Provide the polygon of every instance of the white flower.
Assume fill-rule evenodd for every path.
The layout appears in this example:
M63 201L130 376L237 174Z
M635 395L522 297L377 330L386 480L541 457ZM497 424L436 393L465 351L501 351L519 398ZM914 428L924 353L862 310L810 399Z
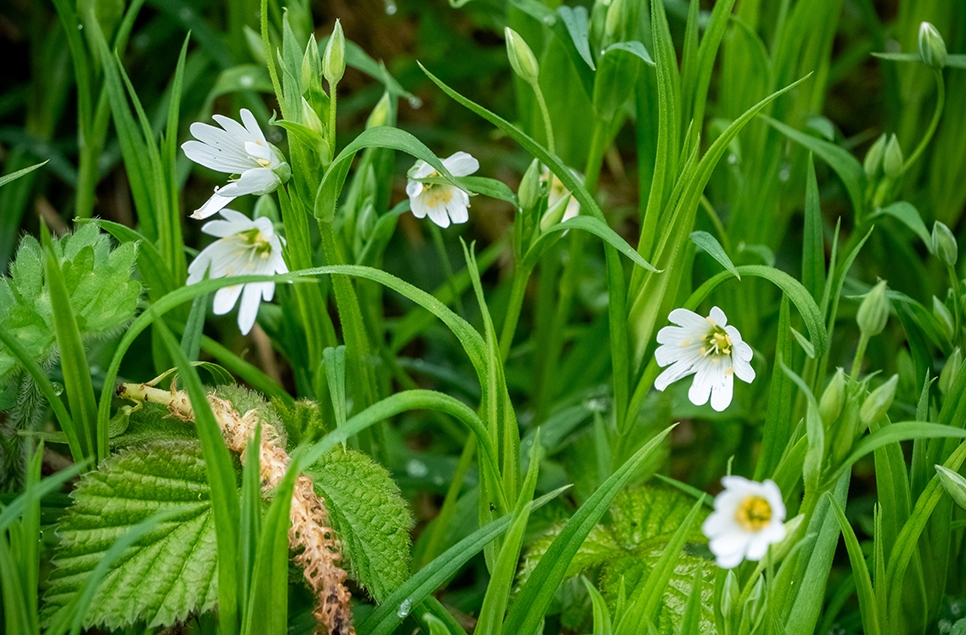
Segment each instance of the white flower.
M658 365L662 367L670 365L655 381L655 388L662 391L670 384L691 374L695 375L688 398L696 405L704 405L710 399L712 407L719 412L725 410L732 401L734 376L749 384L755 379L755 372L750 364L753 354L751 347L743 341L737 328L727 325L727 317L719 307L713 307L707 318L684 308L674 309L669 316L669 321L679 326L668 326L661 329L656 337L660 345L655 353Z
M243 275L270 275L288 272L282 253L282 239L275 234L271 221L264 217L252 220L243 214L229 209L222 209L220 213L225 220L210 221L202 227L202 232L220 238L199 253L188 269L188 284L194 284L202 280L207 271L209 279ZM238 320L239 329L244 336L253 326L261 300L270 301L274 295L275 282L262 282L233 285L219 289L214 296L213 310L216 315L223 315L229 312L241 298Z
M726 476L721 481L725 489L714 499L714 510L703 523L702 530L709 540L709 545L719 567L730 569L740 564L743 559L758 561L765 555L769 546L784 539L786 533L784 522L786 511L779 488L771 479L761 483L738 476Z
M468 222L469 194L456 186L434 183L424 183L418 180L441 176L434 168L419 159L410 170L406 190L414 216L421 218L428 216L434 223L443 228L449 227L450 222L458 224ZM479 170L478 160L464 152L458 152L442 161L443 165L454 176L467 176Z
M188 140L181 147L189 159L213 170L239 176L223 187L216 187L213 195L204 205L192 214L192 218L203 219L217 213L235 198L247 194L268 194L290 178L291 171L280 152L266 140L253 114L248 109L241 109L240 113L244 126L232 119L219 115L212 116L221 128L198 122L191 124L190 131L197 140Z

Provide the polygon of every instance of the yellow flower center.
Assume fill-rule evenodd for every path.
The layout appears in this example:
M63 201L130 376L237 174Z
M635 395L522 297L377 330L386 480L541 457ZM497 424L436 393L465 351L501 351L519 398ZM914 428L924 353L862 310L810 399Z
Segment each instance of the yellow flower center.
M699 351L704 356L714 355L719 356L731 355L733 347L732 340L725 330L715 324L704 340L704 344Z
M267 159L261 158L256 159L256 161L260 166L265 167L270 167L271 165L271 161Z
M446 204L451 201L453 195L450 187L437 183L423 182L423 193L427 205L431 207L435 207ZM442 176L435 170L426 178L433 178Z
M755 495L749 495L743 499L736 509L735 516L736 521L743 529L751 531L759 531L765 527L770 521L773 513L771 505L766 498Z
M266 258L270 256L272 252L272 247L270 241L261 230L255 228L242 232L238 234L239 238L257 255Z

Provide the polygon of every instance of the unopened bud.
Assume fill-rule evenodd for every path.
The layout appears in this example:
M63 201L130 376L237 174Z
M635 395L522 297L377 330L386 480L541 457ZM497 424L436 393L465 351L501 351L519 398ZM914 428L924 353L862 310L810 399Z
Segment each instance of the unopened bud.
M889 138L886 134L882 134L870 148L865 157L863 166L865 174L871 179L876 176L881 166L886 146Z
M958 245L955 237L949 227L940 221L936 221L933 228L931 236L931 250L943 263L950 267L955 267L958 260Z
M328 40L322 61L322 71L331 89L341 80L344 74L346 65L345 60L345 40L343 31L340 20L337 19L332 34Z
M956 378L959 373L963 360L961 349L957 347L947 359L940 374L939 381L939 389L942 394L948 394L951 389Z
M925 64L935 69L941 69L945 67L948 59L946 46L942 37L936 28L930 22L922 22L919 31L918 44L920 57Z
M370 114L366 124L366 129L381 126L385 126L389 123L392 107L391 96L387 90L383 95Z
M324 135L324 127L320 119L315 111L306 99L303 96L302 101L302 123L307 127L321 136Z
M609 38L613 37L623 22L624 13L624 9L622 0L613 0L608 8L605 21L605 35Z
M322 74L321 61L318 50L318 44L314 37L310 37L302 61L300 76L300 81L303 94L307 91L320 85Z
M885 175L889 178L894 180L899 178L902 174L903 164L904 160L902 151L896 135L892 134L886 146L883 159L883 168Z
M819 414L826 427L831 426L838 418L842 411L845 401L845 387L846 383L843 369L839 368L822 395L819 405Z
M863 403L860 410L860 421L867 426L886 414L891 406L894 399L898 381L898 375L893 375L890 379L870 393Z
M954 319L952 314L945 304L939 300L937 296L933 296L933 315L941 325L944 333L948 338L952 339L954 332Z
M245 25L243 30L247 46L253 58L259 66L264 66L266 63L265 51L263 46L263 42L259 33L247 25Z
M954 502L962 508L966 510L966 478L954 471L941 465L934 465L940 478L940 482L946 492Z
M509 61L514 72L523 80L532 85L537 83L539 75L539 66L535 57L531 49L519 34L509 27L505 27L505 33L507 50Z
M539 201L541 193L541 182L540 175L541 169L539 161L534 159L523 176L518 191L519 206L523 210L529 210L535 207Z
M883 331L888 320L890 308L890 302L886 295L886 281L880 281L864 298L857 312L857 323L862 334L868 337L876 336Z

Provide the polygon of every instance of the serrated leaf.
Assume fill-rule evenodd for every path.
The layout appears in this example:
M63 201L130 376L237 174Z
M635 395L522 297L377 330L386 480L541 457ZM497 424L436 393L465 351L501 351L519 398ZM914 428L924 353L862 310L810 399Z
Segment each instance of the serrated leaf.
M342 543L344 557L348 560L350 576L362 585L378 603L382 601L410 577L410 544L409 533L413 523L411 514L397 486L386 470L366 455L354 451L337 448L322 457L307 473L314 480L317 493L324 499L335 529Z
M50 587L46 595L45 618L54 622L75 596L85 588L86 582L100 560L120 536L158 511L171 510L177 513L176 519L161 523L125 552L113 565L98 589L83 622L85 627L99 625L114 630L143 620L148 626L166 625L185 619L190 613L212 609L217 601L216 543L209 488L200 443L194 440L157 442L122 452L104 461L98 469L83 476L73 494L74 503L61 520L58 529L60 543L55 552L55 567L49 578Z

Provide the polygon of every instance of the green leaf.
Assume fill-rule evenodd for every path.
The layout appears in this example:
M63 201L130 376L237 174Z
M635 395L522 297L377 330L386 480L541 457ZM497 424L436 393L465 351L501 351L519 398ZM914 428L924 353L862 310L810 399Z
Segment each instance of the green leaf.
M124 451L105 460L98 470L84 474L72 495L74 502L58 525L59 544L55 552L55 567L50 576L45 609L46 622L55 622L75 596L86 588L90 575L111 546L131 528L161 510L171 510L177 517L160 524L127 550L111 568L98 589L83 622L85 627L100 625L109 629L122 628L143 620L148 626L171 625L195 612L213 609L217 600L216 563L216 540L207 476L200 444L196 441L166 441Z
M613 51L623 51L629 53L638 57L645 63L651 66L655 66L655 63L650 56L643 43L636 41L630 41L626 42L619 42L609 45L604 51L604 56Z
M855 580L858 599L864 633L868 635L879 635L880 629L874 591L865 556L856 535L841 506L831 495L827 493L828 502L839 524L846 546ZM880 584L886 584L883 579Z
M343 547L343 554L348 561L350 576L366 589L377 602L382 602L408 579L410 574L410 544L409 533L414 523L407 505L386 469L364 454L351 450L336 448L325 455L306 472L314 481L316 491L324 500Z
M582 216L578 215L562 223L559 223L548 228L543 236L534 243L526 257L528 263L535 264L540 255L550 246L545 237L554 232L562 232L571 229L579 229L597 236L612 246L639 266L649 271L658 272L656 268L649 263L618 234L603 222L596 218L589 216Z
M862 218L863 204L866 181L864 170L860 162L847 151L839 146L824 140L801 132L783 123L764 115L760 115L765 121L794 141L809 149L828 163L841 179L846 189L856 215Z
M802 259L802 284L809 291L816 302L820 302L825 283L825 255L819 192L814 166L813 154L809 153L805 200L805 214Z
M0 176L0 187L18 179L45 165L49 161L45 161L16 171L12 173Z
M927 248L931 248L931 236L929 231L923 221L919 212L911 203L904 201L899 201L879 210L869 216L869 220L886 215L892 216L900 221L917 234L923 241Z
M572 40L574 45L580 56L592 70L596 69L590 49L589 36L589 28L586 8L582 6L577 6L572 8L568 6L560 6L557 10Z
M691 238L694 243L713 258L727 270L740 280L741 277L739 272L721 245L715 237L709 233L704 231L695 231L691 233Z

